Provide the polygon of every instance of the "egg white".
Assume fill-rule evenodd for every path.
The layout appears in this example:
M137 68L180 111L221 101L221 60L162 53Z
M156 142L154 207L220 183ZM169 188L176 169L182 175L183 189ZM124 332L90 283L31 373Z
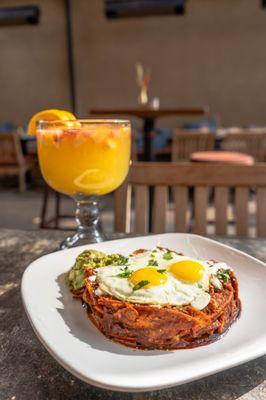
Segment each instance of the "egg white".
M166 260L163 257L167 250L156 248L138 254L129 256L128 264L127 265L129 270L134 272L142 268L149 267L148 262L151 258L157 261L158 265L153 267L156 269L166 269L167 281L164 285L144 287L134 291L133 288L134 287L129 278L123 278L116 276L123 271L125 266L109 266L96 269L96 277L100 290L121 300L136 303L152 304L162 306L168 305L175 306L182 306L190 304L199 309L206 307L210 300L209 289L209 285L211 273L211 267L208 261L199 260L186 256L182 256L172 252L172 260ZM186 283L175 276L168 269L171 265L182 260L188 260L195 261L203 266L203 275L201 280L195 283Z

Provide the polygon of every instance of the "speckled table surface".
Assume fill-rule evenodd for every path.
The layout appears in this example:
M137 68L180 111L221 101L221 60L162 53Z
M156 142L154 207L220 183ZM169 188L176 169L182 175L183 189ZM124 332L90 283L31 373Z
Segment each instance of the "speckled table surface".
M234 368L194 382L173 388L147 393L121 393L103 390L85 384L65 370L52 358L39 342L32 330L23 309L20 294L20 283L22 274L28 264L41 255L53 251L61 240L66 236L64 232L48 231L29 231L7 230L1 229L0 234L0 400L74 400L121 399L144 400L150 399L201 400L231 400L235 399L248 400L266 400L266 356L257 359ZM258 239L221 239L219 241L240 249L266 262L266 240Z

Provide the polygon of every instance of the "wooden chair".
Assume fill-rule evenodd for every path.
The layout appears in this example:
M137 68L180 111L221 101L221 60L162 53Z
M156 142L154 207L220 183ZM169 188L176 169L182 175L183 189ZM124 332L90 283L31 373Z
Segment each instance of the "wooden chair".
M132 161L136 161L138 160L137 147L136 135L135 131L132 131L131 148L131 159Z
M234 215L236 227L236 235L241 236L247 236L249 225L249 197L251 188L256 200L256 230L257 236L266 236L266 164L256 164L251 166L233 165L219 165L215 166L207 164L185 163L148 163L133 163L127 180L115 193L115 230L119 232L130 232L131 202L132 192L134 192L134 202L135 216L134 231L140 233L148 233L149 199L149 187L154 187L152 233L164 232L166 228L166 214L169 207L169 187L173 188L174 196L174 206L175 232L187 232L192 225L192 232L199 234L206 234L207 222L207 209L209 201L209 187L214 189L215 226L217 235L226 235L228 222L227 209L229 202L229 190L234 187ZM191 202L189 198L189 188L194 188L194 195L192 200L193 206L188 219L188 213Z
M214 134L208 131L207 132L197 131L176 130L173 132L172 143L172 161L189 161L191 153L195 152L213 150L215 142L215 138Z
M235 151L245 153L250 155L254 157L255 161L262 162L266 161L266 132L259 132L244 131L240 132L234 132L226 134L226 135L222 141L222 149L228 151Z
M21 192L26 190L26 172L32 168L32 161L30 157L24 157L22 151L20 139L18 133L14 132L0 132L0 176L11 175L18 175L19 179L19 188Z

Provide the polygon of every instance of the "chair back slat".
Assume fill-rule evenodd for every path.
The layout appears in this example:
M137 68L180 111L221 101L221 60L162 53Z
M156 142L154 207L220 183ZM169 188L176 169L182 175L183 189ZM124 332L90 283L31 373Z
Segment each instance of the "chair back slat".
M174 200L175 222L175 228L176 232L184 232L186 231L187 221L187 217L188 195L188 188L184 186L175 186L174 189Z
M260 237L266 237L266 187L259 187L257 190L257 222L256 220L257 226L257 236Z
M258 132L245 131L241 132L233 132L226 134L226 135L222 142L222 149L228 151L233 151L245 153L250 155L254 157L255 161L260 162L266 161L266 132Z
M207 226L206 216L208 200L208 187L204 186L199 186L195 187L194 199L194 203L195 221L193 228L193 232L199 234L205 235L206 233L206 224Z
M173 132L172 145L172 161L189 161L190 156L193 152L213 150L215 142L214 134L210 132L190 131L180 130L176 130Z
M19 165L23 164L24 160L20 141L19 136L16 132L4 132L0 133L0 164L3 165Z
M135 232L140 233L147 233L148 231L148 210L149 204L148 187L144 185L137 185L135 188Z
M237 236L247 236L248 230L248 205L249 193L249 189L245 187L237 187L235 190L235 208L236 228L236 232Z
M214 169L213 165L196 163L152 163L137 162L132 165L127 181L115 192L115 231L130 232L131 186L135 196L135 230L139 233L147 233L149 221L148 217L151 213L149 209L149 188L153 188L152 205L152 219L151 229L153 233L165 232L168 211L173 213L175 230L179 232L186 232L191 230L195 233L203 235L210 232L208 222L215 222L215 234L220 235L226 235L229 221L235 223L236 235L245 236L251 231L249 222L257 222L256 231L258 236L266 236L266 164L261 163L249 166L237 165L217 165ZM168 197L169 189L172 189L174 208L169 207L169 201ZM230 218L231 204L234 208L234 221ZM213 207L208 206L214 206L214 221L211 220ZM255 218L249 218L252 212Z
M126 233L130 232L130 227L131 205L131 192L132 188L128 181L126 180L114 193L114 207L115 215L114 224L116 232L121 232Z
M153 217L153 221L152 232L154 233L158 233L165 232L166 224L168 196L168 190L167 186L164 186L160 185L155 187L154 192L154 198Z
M226 187L216 187L214 190L214 195L215 217L215 222L216 220L215 231L216 235L226 235L227 233L227 217L228 195L228 188Z
M136 162L138 160L137 147L136 133L134 132L132 132L131 137L131 160Z

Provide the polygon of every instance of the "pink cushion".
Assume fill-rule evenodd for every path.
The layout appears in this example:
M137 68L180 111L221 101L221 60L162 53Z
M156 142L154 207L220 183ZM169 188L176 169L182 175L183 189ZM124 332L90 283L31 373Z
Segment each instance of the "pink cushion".
M196 152L191 154L190 159L192 161L207 163L217 163L230 164L234 164L253 165L254 163L254 159L252 156L245 154L236 152L218 151L206 151L202 152Z

